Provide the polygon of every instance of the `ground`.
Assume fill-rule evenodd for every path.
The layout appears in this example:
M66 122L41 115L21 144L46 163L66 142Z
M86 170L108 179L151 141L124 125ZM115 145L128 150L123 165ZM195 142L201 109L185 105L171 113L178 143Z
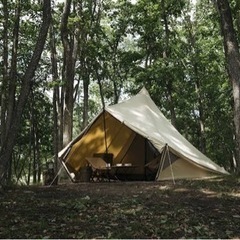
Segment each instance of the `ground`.
M32 238L63 238L67 239L76 238L94 239L99 238L126 238L131 239L148 238L226 238L240 238L240 179L229 177L208 180L192 181L161 182L129 182L73 183L60 184L56 186L37 186L10 188L0 195L0 238Z

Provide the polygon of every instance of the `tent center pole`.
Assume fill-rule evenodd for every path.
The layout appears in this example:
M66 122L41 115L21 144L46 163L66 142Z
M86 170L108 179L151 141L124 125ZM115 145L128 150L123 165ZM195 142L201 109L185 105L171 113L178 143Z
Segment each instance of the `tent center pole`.
M103 125L104 129L104 135L105 149L105 153L108 153L107 139L106 128L106 122L105 115L106 117L105 110L104 108L103 110L103 123L104 127Z

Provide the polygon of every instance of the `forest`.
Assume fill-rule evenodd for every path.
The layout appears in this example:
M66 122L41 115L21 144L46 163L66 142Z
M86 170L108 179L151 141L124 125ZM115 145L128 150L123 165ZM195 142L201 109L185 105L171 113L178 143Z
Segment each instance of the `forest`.
M118 103L137 93L144 85L159 108L180 133L209 158L232 173L240 173L240 57L239 50L240 28L240 2L236 0L177 0L134 0L67 0L63 1L37 0L0 0L0 49L1 53L0 80L0 185L11 184L33 184L40 183L44 165L50 159L54 159L57 168L57 153L88 125L95 115L107 105Z

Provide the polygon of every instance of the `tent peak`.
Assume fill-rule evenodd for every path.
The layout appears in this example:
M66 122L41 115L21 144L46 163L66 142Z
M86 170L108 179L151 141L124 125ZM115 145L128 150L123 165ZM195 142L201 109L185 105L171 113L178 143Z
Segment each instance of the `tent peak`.
M150 95L146 88L144 87L140 90L139 94L142 94L150 97Z

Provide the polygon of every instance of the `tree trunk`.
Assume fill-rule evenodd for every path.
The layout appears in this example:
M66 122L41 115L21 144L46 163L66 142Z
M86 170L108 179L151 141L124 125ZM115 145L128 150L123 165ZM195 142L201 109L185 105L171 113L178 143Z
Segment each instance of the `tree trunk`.
M85 77L83 81L83 91L84 95L83 104L83 129L87 126L88 122L89 114L88 116L89 106L89 73L88 75L87 70L85 67L85 71L86 70L84 75Z
M205 122L204 111L203 107L201 89L201 85L198 72L198 68L196 63L194 63L194 67L195 79L195 91L197 95L198 108L199 114L199 142L200 140L199 144L201 152L206 153L206 146L205 129Z
M11 65L8 82L8 88L5 89L9 92L6 98L6 105L7 109L6 110L5 128L4 133L8 133L10 127L10 122L11 122L14 115L15 97L16 88L17 74L17 56L18 48L19 28L21 6L20 1L17 1L15 11L15 19L13 31L13 43L12 48ZM12 173L11 169L12 163L10 158L9 163L9 168L8 172L7 181L10 182L11 180L11 173ZM3 132L3 134L3 140L5 137Z
M72 139L73 118L74 96L74 86L75 66L77 53L78 49L79 33L79 29L76 29L76 32L72 34L69 33L68 24L68 20L70 13L72 0L66 0L64 10L61 21L61 35L64 51L64 69L63 73L64 89L64 102L63 125L63 146L66 146Z
M50 36L51 56L52 72L53 90L53 121L54 125L53 130L53 136L54 156L54 169L56 173L58 170L58 161L59 143L59 133L58 128L59 130L58 121L59 118L58 111L59 95L59 87L57 83L59 77L58 74L57 57L57 53L56 49L54 32L53 25L51 25L50 32Z
M15 101L16 84L17 78L17 54L18 50L19 34L19 27L20 19L21 5L20 1L17 1L16 5L15 14L15 22L13 32L13 37L12 56L11 62L10 79L9 83L8 100L7 118L7 122L6 131L8 132L14 113Z
M193 24L190 18L191 17L187 18L189 38L190 44L189 43L192 52L193 58L192 56L191 60L193 67L193 73L194 79L195 91L197 98L197 109L199 112L199 126L198 130L199 140L198 144L200 148L201 152L206 153L206 147L205 128L205 123L204 108L202 99L201 88L201 84L199 70L199 65L197 61L199 57L197 53L198 52L196 44L195 34L194 33Z
M235 156L237 168L237 172L240 172L240 57L238 44L236 34L233 25L233 21L231 11L228 0L217 0L216 2L219 11L220 19L220 24L222 32L226 61L229 78L232 84L233 93L234 107L234 114L235 136Z
M173 93L173 81L171 77L169 75L167 80L166 78L166 93L169 104L169 106L171 117L171 121L172 125L176 127L176 115L174 106ZM164 58L166 62L166 66L168 67L169 49L169 35L170 33L168 24L167 13L165 7L165 0L162 0L163 12L164 27L165 35L165 45L163 51L163 60Z
M30 102L31 100L30 107L30 117L29 117L31 124L31 128L29 144L30 152L32 159L32 167L33 183L35 184L37 181L37 167L36 150L36 131L37 129L35 116L34 101L34 94L31 90L30 97Z
M104 94L101 81L101 78L99 74L97 69L94 71L96 72L97 80L99 87L100 96L102 104L103 110L105 107L105 105Z
M6 179L6 172L8 168L8 165L11 159L17 135L18 134L21 122L21 116L27 100L29 95L30 90L31 82L33 78L41 56L45 43L47 35L51 17L51 0L43 0L43 19L36 45L34 50L33 55L29 63L24 76L23 75L22 87L19 96L17 104L14 110L14 117L11 121L9 125L10 127L7 133L1 148L0 155L0 184L4 184Z
M7 0L3 0L2 2L3 6L3 18L4 18L2 35L3 45L3 72L1 88L1 130L1 147L3 143L6 135L6 113L7 109L6 105L7 101L8 78L8 26L9 22L8 20L9 18Z
M42 168L41 165L41 158L40 147L40 143L41 139L39 137L39 127L37 127L36 134L36 150L35 148L37 162L36 167L37 167L36 171L37 169L37 182L40 183L41 181ZM37 124L38 126L38 123Z

